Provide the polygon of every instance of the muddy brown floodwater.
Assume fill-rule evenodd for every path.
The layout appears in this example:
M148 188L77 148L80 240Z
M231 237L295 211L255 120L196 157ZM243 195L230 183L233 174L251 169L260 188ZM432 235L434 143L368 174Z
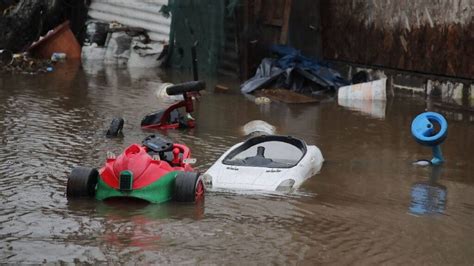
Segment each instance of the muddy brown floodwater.
M160 83L185 81L179 74L164 74L149 70L119 70L92 64L78 69L71 66L56 67L55 73L34 76L3 74L0 78L0 263L41 263L45 262L171 264L335 264L399 264L472 265L474 261L474 124L472 114L446 114L449 124L449 135L442 148L447 161L438 172L430 168L412 166L410 162L423 158L430 158L430 150L417 144L412 140L409 129L412 118L427 108L425 102L408 99L393 99L382 105L367 106L361 111L341 106L337 102L297 105L275 103L258 105L237 92L228 94L206 93L196 105L197 129L166 132L168 136L189 146L198 160L197 168L203 172L228 148L241 139L240 126L253 119L262 119L276 126L279 133L298 136L321 149L326 160L320 174L310 178L295 194L275 196L209 193L202 205L121 203L111 204L94 201L68 203L65 197L66 175L76 165L101 166L108 151L119 152L131 143L140 141L151 132L141 131L139 124L144 115L163 106L152 94ZM113 116L123 116L126 121L124 138L105 139L104 132Z

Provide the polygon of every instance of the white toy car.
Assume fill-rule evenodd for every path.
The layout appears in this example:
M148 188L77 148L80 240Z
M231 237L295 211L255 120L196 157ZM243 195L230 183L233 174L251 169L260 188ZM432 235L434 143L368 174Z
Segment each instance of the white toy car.
M302 140L289 136L267 135L253 137L233 146L218 159L209 169L204 175L203 178L206 188L212 190L226 189L237 190L250 190L273 191L289 192L299 187L305 180L319 172L322 166L324 160L321 152L318 147L312 145L308 145Z

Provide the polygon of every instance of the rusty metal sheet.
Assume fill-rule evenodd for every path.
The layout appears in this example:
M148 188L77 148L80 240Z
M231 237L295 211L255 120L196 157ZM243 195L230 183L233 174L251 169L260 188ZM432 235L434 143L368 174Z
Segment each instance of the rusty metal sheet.
M382 0L374 1L356 0L350 1L334 0L321 2L323 54L326 59L333 59L368 65L375 65L405 70L464 78L474 79L474 23L473 19L474 9L474 0L464 1L459 0L435 2L418 0L410 1L394 1Z

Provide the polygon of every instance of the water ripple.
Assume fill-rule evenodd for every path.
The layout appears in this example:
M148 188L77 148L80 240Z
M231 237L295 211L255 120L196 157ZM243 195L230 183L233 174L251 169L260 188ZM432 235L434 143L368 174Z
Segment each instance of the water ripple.
M409 167L409 161L426 153L424 149L406 142L410 133L405 129L410 117L425 107L405 101L393 102L396 111L387 111L384 120L361 116L332 104L304 106L273 103L266 107L258 106L238 94L205 94L196 106L197 128L188 130L161 132L176 141L188 145L198 160L196 169L203 172L231 146L243 140L239 127L252 119L263 119L276 126L280 134L293 134L319 146L327 160L320 174L309 179L298 192L287 195L221 191L208 193L204 203L193 205L172 203L157 205L89 201L69 202L65 199L66 176L75 165L99 167L103 163L107 151L118 153L132 143L140 141L151 132L141 130L139 126L142 115L166 106L166 102L155 100L154 91L161 82L173 81L170 77L153 70L124 70L95 66L86 66L82 69L61 73L61 68L50 75L21 77L1 76L3 86L0 90L0 221L0 261L13 264L61 263L120 264L365 264L470 264L474 259L472 220L474 213L472 168L456 167L472 165L472 157L474 129L468 125L458 124L450 131L450 139L466 139L465 146L446 145L446 173L437 182L445 186L448 196L443 214L414 216L409 211L412 187L429 178L429 170ZM104 139L104 130L114 116L122 116L126 121L123 138Z

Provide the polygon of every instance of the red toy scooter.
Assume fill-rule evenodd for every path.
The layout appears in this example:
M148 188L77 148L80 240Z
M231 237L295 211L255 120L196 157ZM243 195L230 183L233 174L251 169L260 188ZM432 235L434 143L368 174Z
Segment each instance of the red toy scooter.
M148 114L141 120L141 127L145 129L166 129L189 128L195 127L195 121L191 114L194 110L193 103L193 98L198 98L200 95L199 91L205 89L205 81L193 81L174 85L167 88L166 91L168 95L176 95L183 94L183 100L176 103L163 110L162 110ZM185 107L185 113L180 112L180 108Z
M193 103L193 98L197 99L200 95L199 91L204 90L206 86L205 81L199 81L196 51L198 44L197 40L193 45L191 49L194 81L187 82L170 86L166 88L166 93L171 96L182 94L183 96L183 100L176 103L163 110L162 110L148 114L141 120L141 127L144 129L166 129L189 128L195 128L195 121L191 114L194 110ZM114 118L111 123L106 135L108 137L116 137L121 135L124 123L123 118ZM185 113L180 112L180 108L185 107ZM193 35L192 29L190 34Z
M198 98L200 95L199 91L205 89L205 81L193 81L170 86L166 89L167 95L177 95L182 94L184 99L176 103L163 110L162 110L148 114L141 120L141 127L144 129L167 129L190 128L195 128L195 121L191 114L194 110L193 102L193 98ZM114 137L121 136L124 123L124 119L119 117L113 119L106 134L107 137ZM185 113L184 113L178 109L185 107Z

